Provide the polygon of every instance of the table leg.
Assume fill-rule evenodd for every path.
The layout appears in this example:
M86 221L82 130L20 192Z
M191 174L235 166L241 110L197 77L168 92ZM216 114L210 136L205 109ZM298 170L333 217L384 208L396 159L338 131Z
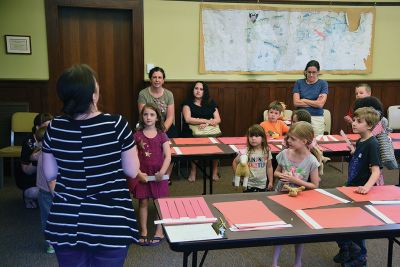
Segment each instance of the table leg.
M210 172L209 178L210 188L210 194L213 194L213 179L212 175L213 167L213 161L211 160L209 160Z
M203 195L206 195L207 193L207 176L205 164L205 160L202 160L202 164L203 180Z
M4 157L0 157L0 189L3 188L4 184Z
M394 242L393 238L389 238L388 249L388 253L387 266L390 267L392 266L392 262L393 246Z
M206 257L208 253L208 250L206 250L203 255L201 261L199 265L199 267L202 267L204 263Z
M193 251L192 254L193 252L192 259L192 267L197 267L197 251Z
M183 267L187 267L188 265L188 258L190 254L190 252L184 252L183 259Z

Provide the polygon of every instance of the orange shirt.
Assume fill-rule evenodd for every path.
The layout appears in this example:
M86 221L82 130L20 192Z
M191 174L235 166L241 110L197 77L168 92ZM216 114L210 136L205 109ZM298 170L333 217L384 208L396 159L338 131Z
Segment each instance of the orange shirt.
M281 136L282 136L288 132L289 128L282 120L278 120L275 122L274 123L267 120L260 124L264 129L266 133L267 136L272 136L273 133L278 133L280 137Z

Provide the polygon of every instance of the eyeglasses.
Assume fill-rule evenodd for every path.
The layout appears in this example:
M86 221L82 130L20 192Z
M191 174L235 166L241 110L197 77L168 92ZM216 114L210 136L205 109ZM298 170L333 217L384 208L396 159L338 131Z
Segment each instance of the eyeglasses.
M318 71L306 71L306 73L310 75L314 75L318 74Z

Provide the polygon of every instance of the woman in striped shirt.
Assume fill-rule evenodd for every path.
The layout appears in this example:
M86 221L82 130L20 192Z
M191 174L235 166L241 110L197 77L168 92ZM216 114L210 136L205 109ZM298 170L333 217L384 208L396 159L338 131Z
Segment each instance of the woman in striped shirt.
M99 97L99 88L94 71L88 66L83 64L73 66L65 71L57 81L57 93L64 105L62 110L66 115L55 117L48 127L43 144L43 159L44 173L48 181L56 180L53 203L48 218L45 232L47 240L54 246L58 261L60 266L123 266L130 243L137 242L138 233L136 218L127 186L126 176L131 177L136 177L138 170L138 160L136 147L131 130L126 120L120 115L104 114L97 109L97 104Z

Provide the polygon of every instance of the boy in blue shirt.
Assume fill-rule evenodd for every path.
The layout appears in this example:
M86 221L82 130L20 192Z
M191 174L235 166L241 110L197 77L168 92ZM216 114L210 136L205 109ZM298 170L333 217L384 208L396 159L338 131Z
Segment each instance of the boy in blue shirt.
M354 113L352 128L353 132L360 134L361 138L357 141L355 150L351 151L352 157L349 164L348 173L348 180L346 186L356 186L355 192L362 194L367 194L376 183L379 177L380 173L381 164L379 156L378 140L373 136L371 131L380 119L379 113L374 109L370 107L363 107L358 109ZM339 253L334 257L334 261L338 263L342 263L344 267L361 266L366 266L367 262L367 252L365 244L365 240L342 240L337 242L340 249Z

